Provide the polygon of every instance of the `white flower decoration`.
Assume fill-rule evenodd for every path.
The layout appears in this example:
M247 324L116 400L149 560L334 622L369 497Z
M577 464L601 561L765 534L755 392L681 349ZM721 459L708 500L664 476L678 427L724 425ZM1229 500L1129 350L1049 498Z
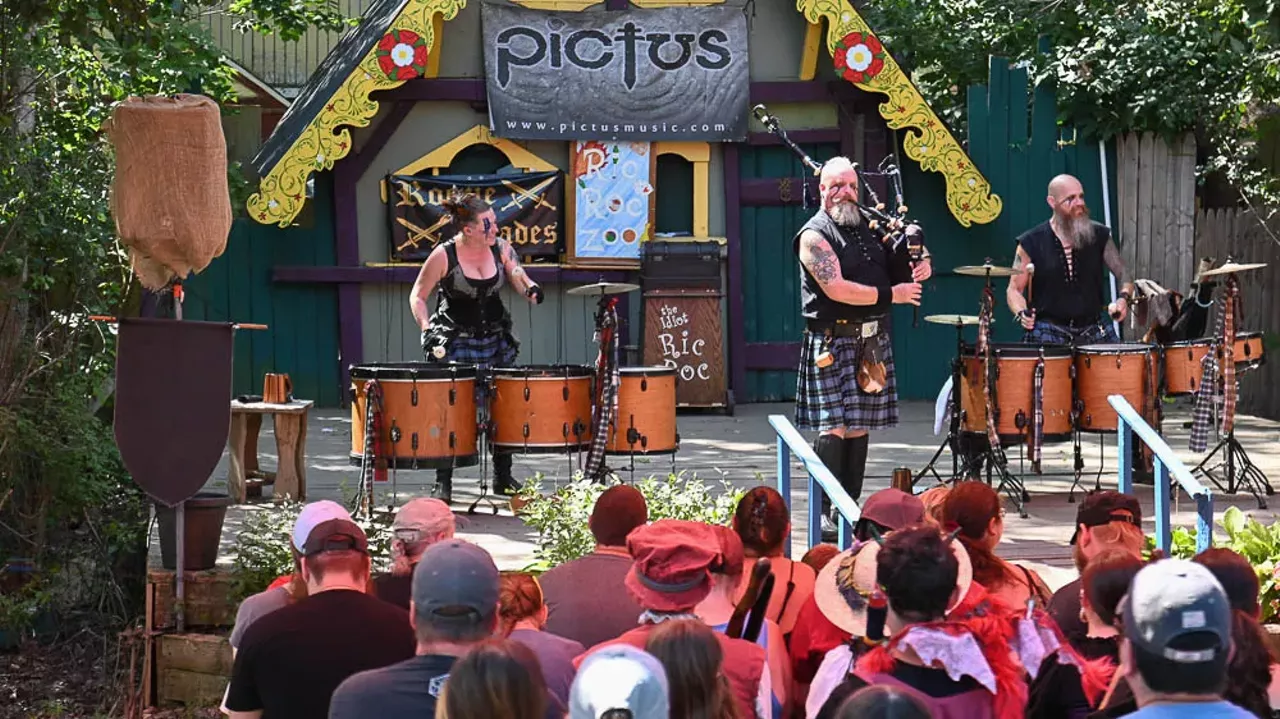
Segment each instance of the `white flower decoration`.
M405 67L411 65L414 59L414 47L402 42L396 44L389 53L393 61L397 67Z
M865 43L859 43L846 50L846 65L851 69L858 72L865 72L874 59L874 55Z

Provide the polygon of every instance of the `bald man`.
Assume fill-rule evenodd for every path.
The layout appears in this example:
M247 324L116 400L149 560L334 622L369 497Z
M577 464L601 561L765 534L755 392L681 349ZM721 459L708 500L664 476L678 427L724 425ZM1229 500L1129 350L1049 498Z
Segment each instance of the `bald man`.
M1008 306L1024 329L1024 343L1079 345L1119 341L1110 319L1103 312L1108 309L1103 292L1106 271L1110 270L1121 284L1121 292L1113 308L1122 322L1127 315L1133 290L1120 254L1107 227L1091 220L1080 181L1071 175L1059 175L1049 183L1047 201L1052 211L1051 218L1018 237L1014 268L1023 270L1031 263L1034 271L1012 276L1005 296ZM1030 283L1032 303L1029 308L1026 294Z
M855 166L846 158L837 157L824 164L818 184L822 206L794 238L793 245L799 259L802 313L806 321L797 382L796 423L801 430L819 430L814 450L855 501L861 493L869 444L868 431L897 426L898 410L891 340L886 322L892 304L919 305L923 281L931 277L931 263L926 259L911 267L904 242L891 247L881 233L870 228L863 210L858 206L859 180ZM824 535L830 538L835 528L828 501L824 495ZM920 229L912 225L907 232L915 234ZM877 373L878 363L883 363L883 375ZM860 369L872 370L860 379Z

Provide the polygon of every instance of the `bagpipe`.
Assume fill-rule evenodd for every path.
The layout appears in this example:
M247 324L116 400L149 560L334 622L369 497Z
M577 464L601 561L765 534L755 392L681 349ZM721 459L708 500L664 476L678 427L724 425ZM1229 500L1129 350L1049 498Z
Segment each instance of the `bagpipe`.
M891 155L884 157L875 172L868 172L856 163L852 163L859 179L859 187L868 192L872 205L854 201L871 230L882 233L882 240L888 248L891 260L891 273L895 282L911 282L914 265L925 259L924 234L923 228L907 218L908 209L905 204L900 169ZM765 104L758 104L752 108L753 115L765 128L798 156L801 161L817 175L822 171L822 165L814 160L788 136L776 117L768 113ZM867 181L867 177L884 177L889 179L895 201L893 209L888 209L872 185ZM918 327L918 306L914 313L913 325ZM807 193L807 182L803 187Z

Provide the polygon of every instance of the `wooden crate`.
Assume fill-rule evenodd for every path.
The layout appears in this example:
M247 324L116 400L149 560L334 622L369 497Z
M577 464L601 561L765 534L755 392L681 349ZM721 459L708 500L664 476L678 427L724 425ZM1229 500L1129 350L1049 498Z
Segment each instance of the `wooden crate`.
M231 673L233 664L231 648L226 636L188 633L157 635L154 640L156 706L220 707Z
M232 598L232 578L229 570L213 569L196 572L184 572L185 618L186 628L231 628L234 624L237 604ZM151 632L176 629L175 598L175 571L152 567L148 572L148 594L153 603L147 629Z

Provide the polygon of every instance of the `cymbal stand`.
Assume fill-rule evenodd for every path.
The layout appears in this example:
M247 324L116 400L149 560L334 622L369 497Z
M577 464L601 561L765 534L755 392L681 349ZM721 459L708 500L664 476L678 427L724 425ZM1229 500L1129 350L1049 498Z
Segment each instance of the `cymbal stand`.
M1256 500L1260 509L1267 509L1267 504L1264 495L1269 496L1274 494L1274 490L1267 477L1251 459L1235 435L1233 422L1227 433L1221 436L1215 446L1193 470L1193 474L1201 474L1225 493L1234 494L1243 489L1249 492ZM1215 401L1214 424L1215 430L1221 429ZM1221 452L1221 458L1217 463L1210 466L1210 462ZM1218 351L1215 346L1210 352ZM1224 381L1219 377L1218 382Z
M483 379L477 379L485 383L485 399L483 403L483 418L479 423L480 438L479 487L480 494L471 504L466 513L472 515L476 514L476 508L483 501L488 504L494 517L499 514L499 507L490 497L496 495L490 495L488 481L488 462L491 450L490 440L492 435L492 419L489 413L489 397L492 393L491 378L486 375Z
M951 363L951 387L947 402L948 411L950 416L948 433L929 461L913 478L913 486L928 474L932 474L937 481L942 484L967 476L970 462L968 457L963 458L965 473L961 473L962 454L960 425L961 421L960 392L961 378L963 370L963 324L958 322L955 326L956 330L956 351ZM949 448L952 455L952 472L949 479L944 480L935 467L944 451Z
M1014 504L1020 517L1027 518L1025 504L1030 498L1022 479L1008 471L1008 460L998 436L994 447L988 440L988 446L980 456L986 460L987 483L991 486L993 475L998 474L999 482L995 488L997 493L1004 492ZM989 384L995 406L995 373L993 367L994 359L988 350L983 380ZM983 311L990 312L989 300L992 296L992 286L990 270L986 274L986 286L984 290ZM988 416L987 423L998 422L997 417ZM993 407L994 411L999 412L998 408Z

